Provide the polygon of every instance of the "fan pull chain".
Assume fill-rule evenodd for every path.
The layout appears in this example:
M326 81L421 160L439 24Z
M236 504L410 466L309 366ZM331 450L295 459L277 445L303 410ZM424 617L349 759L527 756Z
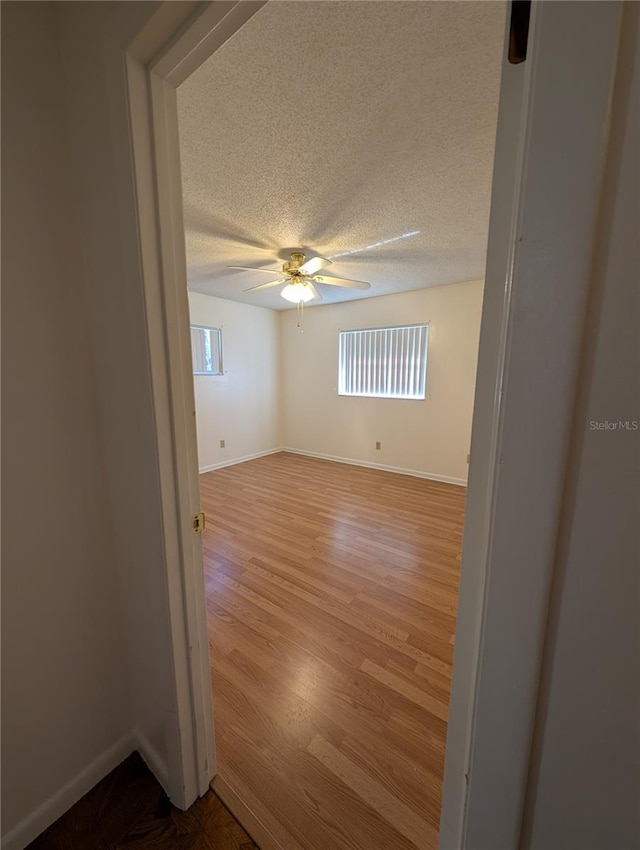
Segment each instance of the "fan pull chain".
M304 330L302 326L304 317L304 301L301 300L297 302L297 326L300 330L301 333L304 333Z

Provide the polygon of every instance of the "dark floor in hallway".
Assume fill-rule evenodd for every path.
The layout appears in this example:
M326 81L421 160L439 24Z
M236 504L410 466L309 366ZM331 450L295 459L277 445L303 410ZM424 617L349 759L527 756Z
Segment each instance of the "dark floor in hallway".
M92 789L64 815L28 846L27 850L170 850L257 850L257 846L237 822L214 793L210 791L185 813L172 806L163 790L138 754L134 753Z

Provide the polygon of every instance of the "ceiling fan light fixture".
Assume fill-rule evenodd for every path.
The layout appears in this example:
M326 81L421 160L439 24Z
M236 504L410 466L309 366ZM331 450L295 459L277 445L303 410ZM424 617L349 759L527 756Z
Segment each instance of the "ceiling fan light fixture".
M277 278L266 283L255 285L243 291L251 293L268 289L288 281L281 294L284 299L300 307L311 300L321 301L322 297L313 283L317 282L328 285L364 290L371 289L368 282L329 276L325 274L319 275L317 271L322 271L327 265L331 265L331 260L317 256L306 262L304 252L291 252L291 260L283 263L281 272ZM239 266L230 266L229 268L244 271L265 273L271 275L278 274L275 269L258 268Z
M315 297L313 291L303 282L300 281L287 284L280 293L283 298L294 304L301 303L305 303L311 300Z

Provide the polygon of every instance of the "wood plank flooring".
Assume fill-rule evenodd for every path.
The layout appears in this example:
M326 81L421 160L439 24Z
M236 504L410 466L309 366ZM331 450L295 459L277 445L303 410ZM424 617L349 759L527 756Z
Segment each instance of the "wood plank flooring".
M214 793L210 792L198 800L186 813L173 807L159 784L138 754L134 753L102 780L67 812L30 844L27 850L257 850L256 845Z
M286 850L423 850L436 847L438 830L466 490L461 487L283 453L201 475L201 497L208 524L203 537L212 674L221 796L242 801L253 836L265 850L272 844Z

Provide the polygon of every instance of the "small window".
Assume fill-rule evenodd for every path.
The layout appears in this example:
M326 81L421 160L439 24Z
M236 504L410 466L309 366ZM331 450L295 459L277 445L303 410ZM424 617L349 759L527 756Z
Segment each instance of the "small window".
M339 331L339 395L345 395L385 398L425 399L428 329L428 324L376 329Z
M191 325L191 339L193 375L222 375L222 344L220 328L197 326Z

